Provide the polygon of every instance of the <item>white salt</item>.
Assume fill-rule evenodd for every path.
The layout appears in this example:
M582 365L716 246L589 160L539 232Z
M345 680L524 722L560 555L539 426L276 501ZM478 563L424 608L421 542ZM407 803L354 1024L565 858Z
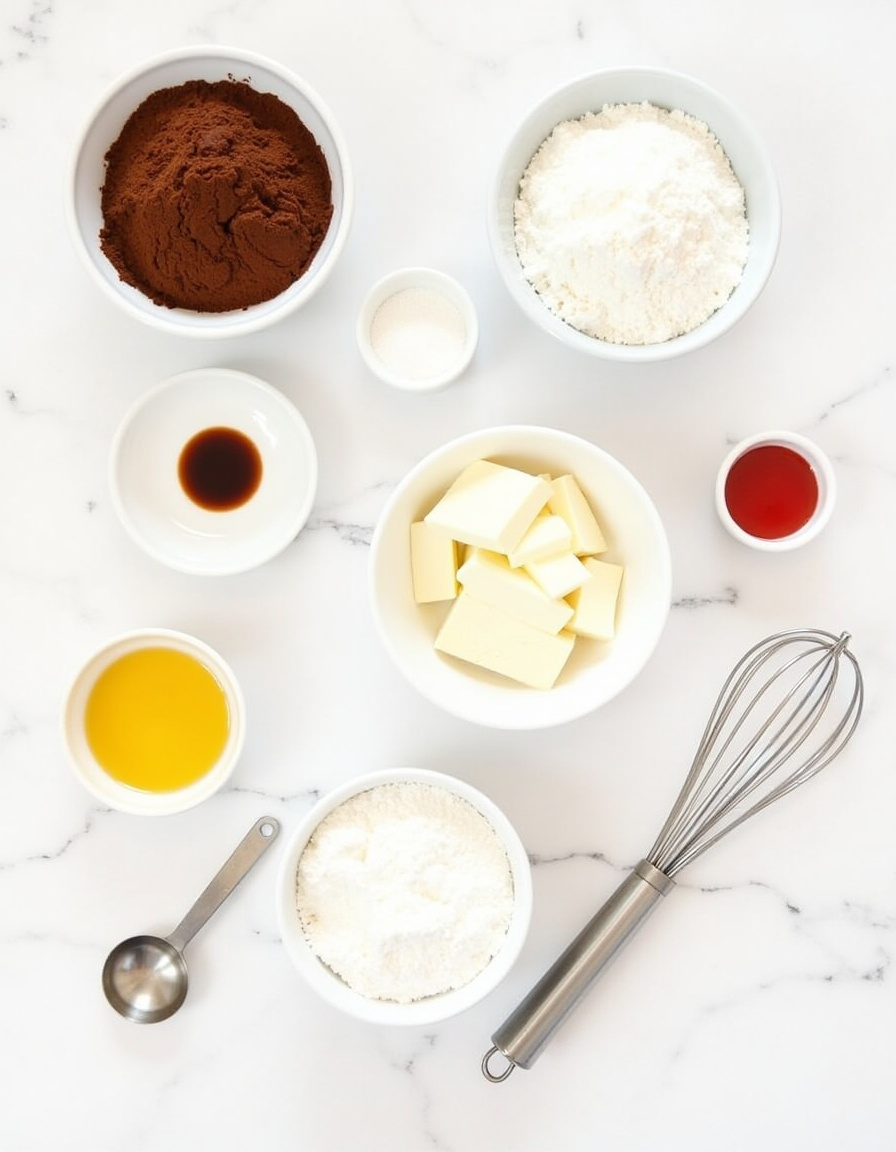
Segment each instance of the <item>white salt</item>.
M374 352L386 370L396 377L419 383L424 383L441 377L455 369L463 355L466 338L466 328L463 316L457 307L441 293L431 288L414 287L399 291L386 299L376 311L371 325L370 338Z

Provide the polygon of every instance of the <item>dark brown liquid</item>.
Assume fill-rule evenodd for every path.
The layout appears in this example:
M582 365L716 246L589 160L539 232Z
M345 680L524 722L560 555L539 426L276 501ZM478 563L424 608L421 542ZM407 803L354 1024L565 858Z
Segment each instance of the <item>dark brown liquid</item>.
M244 505L257 491L262 477L262 461L260 453L251 439L236 429L225 427L212 427L199 432L189 440L182 450L178 464L178 476L182 487L190 499L199 506L212 511L228 511Z

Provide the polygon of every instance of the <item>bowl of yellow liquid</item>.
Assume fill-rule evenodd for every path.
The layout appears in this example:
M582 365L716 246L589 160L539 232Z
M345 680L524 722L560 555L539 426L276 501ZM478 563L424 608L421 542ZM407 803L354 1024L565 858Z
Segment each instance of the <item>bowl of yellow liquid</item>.
M230 667L218 653L197 638L173 630L147 629L120 635L94 653L81 668L67 695L63 716L63 734L71 763L82 784L96 797L119 811L150 815L172 814L193 807L217 791L230 776L242 750L245 733L245 709L241 689Z

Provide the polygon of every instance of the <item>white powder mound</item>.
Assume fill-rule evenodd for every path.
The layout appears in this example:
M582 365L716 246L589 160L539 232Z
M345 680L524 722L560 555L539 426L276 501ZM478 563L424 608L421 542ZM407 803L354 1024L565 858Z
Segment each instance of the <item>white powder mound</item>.
M386 368L398 376L414 382L425 382L442 376L454 368L463 354L466 338L466 327L459 309L441 293L433 289L415 287L402 290L387 298L375 313L370 332L371 343L377 356Z
M609 342L634 345L659 343L695 329L724 303L741 280L748 253L749 235L743 190L720 143L703 122L678 110L668 111L647 103L612 105L558 125L535 153L523 176L514 209L515 241L523 272L549 309L578 330Z
M315 954L357 992L371 999L408 1003L466 985L487 966L507 934L513 907L513 878L504 846L489 822L467 801L441 787L419 781L379 785L344 802L322 821L302 853L297 870L296 903L305 934Z

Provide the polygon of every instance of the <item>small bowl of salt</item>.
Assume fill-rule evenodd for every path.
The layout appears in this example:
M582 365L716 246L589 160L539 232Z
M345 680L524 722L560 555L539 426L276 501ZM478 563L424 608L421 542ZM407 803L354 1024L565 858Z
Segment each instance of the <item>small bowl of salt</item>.
M343 783L318 801L296 830L283 855L278 879L277 910L280 932L287 954L311 988L332 1006L368 1023L419 1026L437 1023L470 1008L497 987L513 966L526 939L532 911L531 871L526 850L510 822L494 802L472 786L450 775L419 768L392 768L368 773Z
M472 300L460 283L444 273L424 267L411 267L394 271L377 282L369 291L360 310L357 323L357 341L362 356L369 369L382 381L403 390L421 392L440 389L457 379L469 365L478 342L478 319Z

